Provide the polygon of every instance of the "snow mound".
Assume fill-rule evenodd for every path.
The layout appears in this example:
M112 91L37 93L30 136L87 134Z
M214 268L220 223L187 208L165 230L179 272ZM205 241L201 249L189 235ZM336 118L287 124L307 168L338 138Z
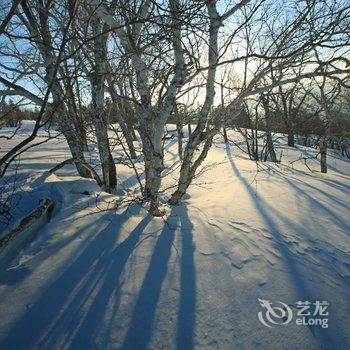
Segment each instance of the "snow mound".
M101 192L101 188L98 186L95 180L91 179L80 178L80 179L74 181L71 187L69 192L75 194L81 194L90 195Z

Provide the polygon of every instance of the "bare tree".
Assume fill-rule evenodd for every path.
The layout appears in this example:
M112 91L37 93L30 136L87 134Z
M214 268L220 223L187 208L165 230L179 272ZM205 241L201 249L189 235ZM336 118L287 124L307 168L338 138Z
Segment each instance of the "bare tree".
M9 89L2 92L2 94L9 95L17 95L22 96L30 100L39 105L41 109L33 131L30 137L23 141L11 150L1 159L0 166L7 164L28 144L35 138L39 129L46 124L48 119L55 115L59 129L65 136L76 164L77 169L80 175L86 177L91 177L91 174L84 165L85 161L82 147L79 139L76 134L72 125L72 121L69 115L67 106L64 102L66 93L58 77L61 63L64 59L65 52L69 39L69 30L75 17L77 9L77 4L76 0L70 0L66 8L62 7L59 9L65 12L66 18L62 19L66 22L64 26L56 27L55 30L60 32L60 42L58 48L54 47L54 43L50 26L50 21L53 9L50 2L46 3L42 2L33 3L25 1L21 2L21 11L16 11L16 17L18 17L20 26L19 33L24 30L28 34L24 38L28 40L30 45L36 48L41 57L42 62L33 62L34 65L42 64L45 70L45 74L42 78L47 87L44 98L39 97L23 87L14 83L1 76L0 82ZM20 73L17 80L28 73L22 72L19 68L15 70ZM23 41L23 34L18 35ZM16 50L21 47L16 44ZM6 67L11 71L13 67ZM53 102L48 102L51 97Z

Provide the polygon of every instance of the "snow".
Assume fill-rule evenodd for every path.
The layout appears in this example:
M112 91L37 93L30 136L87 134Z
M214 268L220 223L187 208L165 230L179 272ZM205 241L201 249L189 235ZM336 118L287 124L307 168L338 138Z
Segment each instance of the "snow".
M121 349L321 349L348 349L350 345L350 258L350 202L350 162L331 151L329 155L329 174L320 174L318 160L307 161L313 173L301 161L291 162L316 151L307 147L288 148L282 138L276 155L282 151L282 164L260 163L259 168L235 146L226 146L218 136L205 164L218 163L197 179L180 206L168 208L167 219L151 218L139 204L123 205L108 211L120 198L100 191L95 182L77 177L73 166L68 165L53 175L44 173L56 164L70 157L64 139L59 138L32 149L23 155L18 173L25 181L23 203L18 204L18 214L23 212L32 198L33 202L47 194L57 202L52 219L42 230L36 240L0 271L0 349L7 349ZM278 325L270 329L260 323L257 315L261 308L258 298L293 305L300 300L329 300L329 329L318 326ZM125 165L117 164L118 179L129 192L137 185L134 175ZM166 145L166 162L169 167L176 161L176 139ZM169 172L163 187L172 186L176 172ZM11 140L2 142L2 150L19 140L20 135ZM231 132L229 137L241 142L239 134Z

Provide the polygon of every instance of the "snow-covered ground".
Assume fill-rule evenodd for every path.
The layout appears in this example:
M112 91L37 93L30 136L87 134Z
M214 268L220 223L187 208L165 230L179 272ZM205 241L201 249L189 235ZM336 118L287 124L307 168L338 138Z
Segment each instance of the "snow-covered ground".
M116 210L104 210L121 197L101 193L93 181L78 178L70 165L49 176L43 172L70 157L64 139L56 139L32 149L21 157L18 175L25 179L22 193L23 201L18 204L17 214L24 214L44 196L50 196L57 202L52 219L40 232L38 238L8 266L0 267L0 349L193 349L350 349L350 236L350 163L338 156L329 155L329 173L310 172L301 161L289 163L299 157L313 154L315 150L306 147L288 148L282 139L276 154L282 152L282 164L260 163L259 167L234 146L227 146L219 136L209 154L206 164L217 163L196 180L184 202L179 206L168 209L167 219L153 218L138 204L125 205ZM314 325L296 325L298 301L328 301L328 328ZM128 194L137 181L129 168L117 164L119 182ZM259 299L269 301L275 306L288 305L283 311L269 323L267 309L261 306ZM165 147L168 166L177 161L176 140L172 138ZM22 133L9 141L2 140L1 151L20 139ZM176 172L172 172L165 180L164 188L173 184ZM310 169L318 170L318 160L309 160ZM231 131L230 137L239 142L239 135ZM259 322L259 312L267 326ZM289 323L289 312L294 315Z

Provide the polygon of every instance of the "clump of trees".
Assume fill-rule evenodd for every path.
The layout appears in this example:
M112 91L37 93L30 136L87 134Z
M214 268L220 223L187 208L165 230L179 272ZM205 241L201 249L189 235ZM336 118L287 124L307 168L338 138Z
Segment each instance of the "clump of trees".
M342 156L348 157L349 148L350 121L349 116L350 110L347 104L348 89L337 82L328 82L320 80L310 82L306 85L299 82L287 87L280 87L274 91L261 95L259 99L253 98L246 102L238 118L233 121L230 126L237 129L244 137L248 154L251 160L260 161L258 160L278 162L278 158L275 153L274 148L275 141L281 137L276 134L286 134L288 147L294 147L298 144L305 146L318 147L320 151L320 158L327 154L324 146L341 151ZM327 172L326 168L322 168L321 172Z
M150 203L150 212L154 215L162 215L159 207L164 171L164 142L167 124L173 121L177 126L180 171L176 187L168 201L174 206L181 201L210 150L214 136L222 131L227 139L226 127L237 126L245 137L251 158L279 161L274 149L273 133L286 132L290 146L294 145L296 135L317 134L322 155L340 123L332 117L336 98L346 99L348 95L349 60L347 54L349 43L348 33L350 9L345 1L249 0L198 1L182 0L156 1L64 0L59 2L51 0L37 0L7 1L1 6L0 47L1 72L0 77L2 101L8 106L9 97L29 102L36 107L33 133L0 158L0 177L4 177L9 165L32 143L40 129L51 123L55 124L66 140L78 172L82 177L97 177L85 158L85 152L88 148L88 135L91 131L97 143L102 175L101 180L105 191L115 193L118 183L111 142L113 132L120 141L127 158L133 168L135 160L143 161L144 181L138 177L143 198ZM138 138L142 145L140 158L133 142ZM189 138L184 140L181 129L189 124ZM260 136L266 140L262 156L258 145ZM257 130L264 130L263 137Z
M1 117L0 122L1 123L0 127L16 127L20 124L22 120L36 120L38 113L36 109L29 109L28 107L24 107L19 103L15 103L11 98L7 102L4 98L0 104L0 113Z

